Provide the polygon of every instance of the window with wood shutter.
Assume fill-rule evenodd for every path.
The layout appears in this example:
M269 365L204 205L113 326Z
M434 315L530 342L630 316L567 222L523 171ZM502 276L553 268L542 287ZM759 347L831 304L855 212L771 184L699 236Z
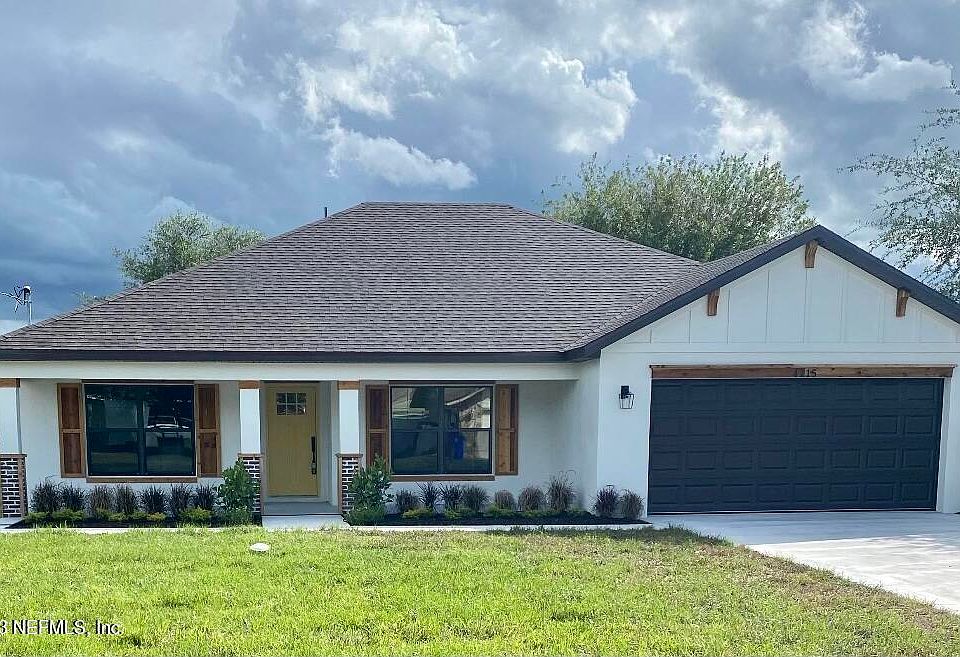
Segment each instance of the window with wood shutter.
M83 434L84 430L81 397L81 386L78 382L67 384L58 384L58 404L61 464L61 476L66 477L84 477L84 445Z
M219 386L215 384L197 384L196 389L196 418L197 438L199 446L199 476L217 476L221 475L219 409Z
M518 385L496 385L496 406L495 410L496 422L496 466L495 475L518 475Z
M366 454L367 464L371 465L377 456L386 460L388 453L389 419L389 386L366 386Z

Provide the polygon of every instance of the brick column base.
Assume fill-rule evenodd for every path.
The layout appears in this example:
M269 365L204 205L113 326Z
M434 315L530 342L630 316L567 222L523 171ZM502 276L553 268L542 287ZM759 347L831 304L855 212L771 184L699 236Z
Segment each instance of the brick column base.
M360 468L361 458L361 454L337 454L338 466L338 478L339 506L342 514L349 512L353 505L352 495L348 491L349 485L358 469Z
M262 514L263 489L262 484L263 458L261 454L249 453L241 453L237 455L244 468L253 480L257 483L258 489L258 495L254 502L254 507L252 510L254 514Z
M27 498L25 464L26 454L0 454L0 517L21 517L27 514Z

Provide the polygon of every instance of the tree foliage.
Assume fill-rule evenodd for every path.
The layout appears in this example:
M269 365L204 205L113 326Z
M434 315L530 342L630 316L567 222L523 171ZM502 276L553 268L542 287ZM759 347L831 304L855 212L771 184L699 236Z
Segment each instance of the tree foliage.
M870 154L848 168L852 172L870 173L890 181L884 187L871 217L863 221L863 225L879 232L870 244L875 248L882 248L897 255L900 268L916 263L922 265L922 278L941 292L960 301L960 154L955 141L960 123L960 107L942 107L929 113L934 119L919 126L919 133L912 141L912 148L906 155ZM951 89L956 97L960 97L960 89L954 82Z
M222 224L197 211L186 212L178 211L159 220L149 231L140 246L132 250L115 249L114 254L119 259L119 268L128 286L140 285L252 245L262 240L265 236L257 230Z
M675 158L663 157L658 162L636 166L626 162L617 168L599 164L595 155L581 165L576 186L562 179L553 187L565 189L558 197L545 200L543 211L554 218L700 261L714 260L801 230L814 224L799 179L786 177L779 162L771 161L767 155L754 162L745 156L721 153L715 160L704 160L696 156Z

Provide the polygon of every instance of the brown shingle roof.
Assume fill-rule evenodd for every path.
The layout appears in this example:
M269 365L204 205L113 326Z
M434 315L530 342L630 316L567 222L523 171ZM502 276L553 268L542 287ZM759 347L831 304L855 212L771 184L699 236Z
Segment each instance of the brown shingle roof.
M117 352L228 352L343 353L477 353L560 354L565 347L698 265L693 261L549 219L505 204L363 203L250 248L121 294L105 302L36 324L0 338L0 353L9 357L12 350L80 350L112 356Z
M600 349L811 240L893 286L907 288L913 298L960 323L960 306L822 226L712 262L700 263L500 204L363 203L245 250L125 292L105 302L50 319L0 337L0 360L62 359L271 361L432 360L576 360L595 357Z

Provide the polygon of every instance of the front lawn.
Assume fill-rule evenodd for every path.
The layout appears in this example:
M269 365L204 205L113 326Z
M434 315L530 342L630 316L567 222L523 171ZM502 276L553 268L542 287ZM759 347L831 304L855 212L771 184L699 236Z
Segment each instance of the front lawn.
M49 530L0 535L0 596L3 619L83 619L91 629L97 619L122 626L121 636L0 636L0 654L353 654L362 653L401 654L597 653L608 654L960 654L960 618L922 604L846 582L834 576L676 530L561 534L533 532L503 534L322 532L318 533L273 533L253 530L138 531L117 535L90 536ZM271 544L269 553L253 553L247 547L258 540Z

